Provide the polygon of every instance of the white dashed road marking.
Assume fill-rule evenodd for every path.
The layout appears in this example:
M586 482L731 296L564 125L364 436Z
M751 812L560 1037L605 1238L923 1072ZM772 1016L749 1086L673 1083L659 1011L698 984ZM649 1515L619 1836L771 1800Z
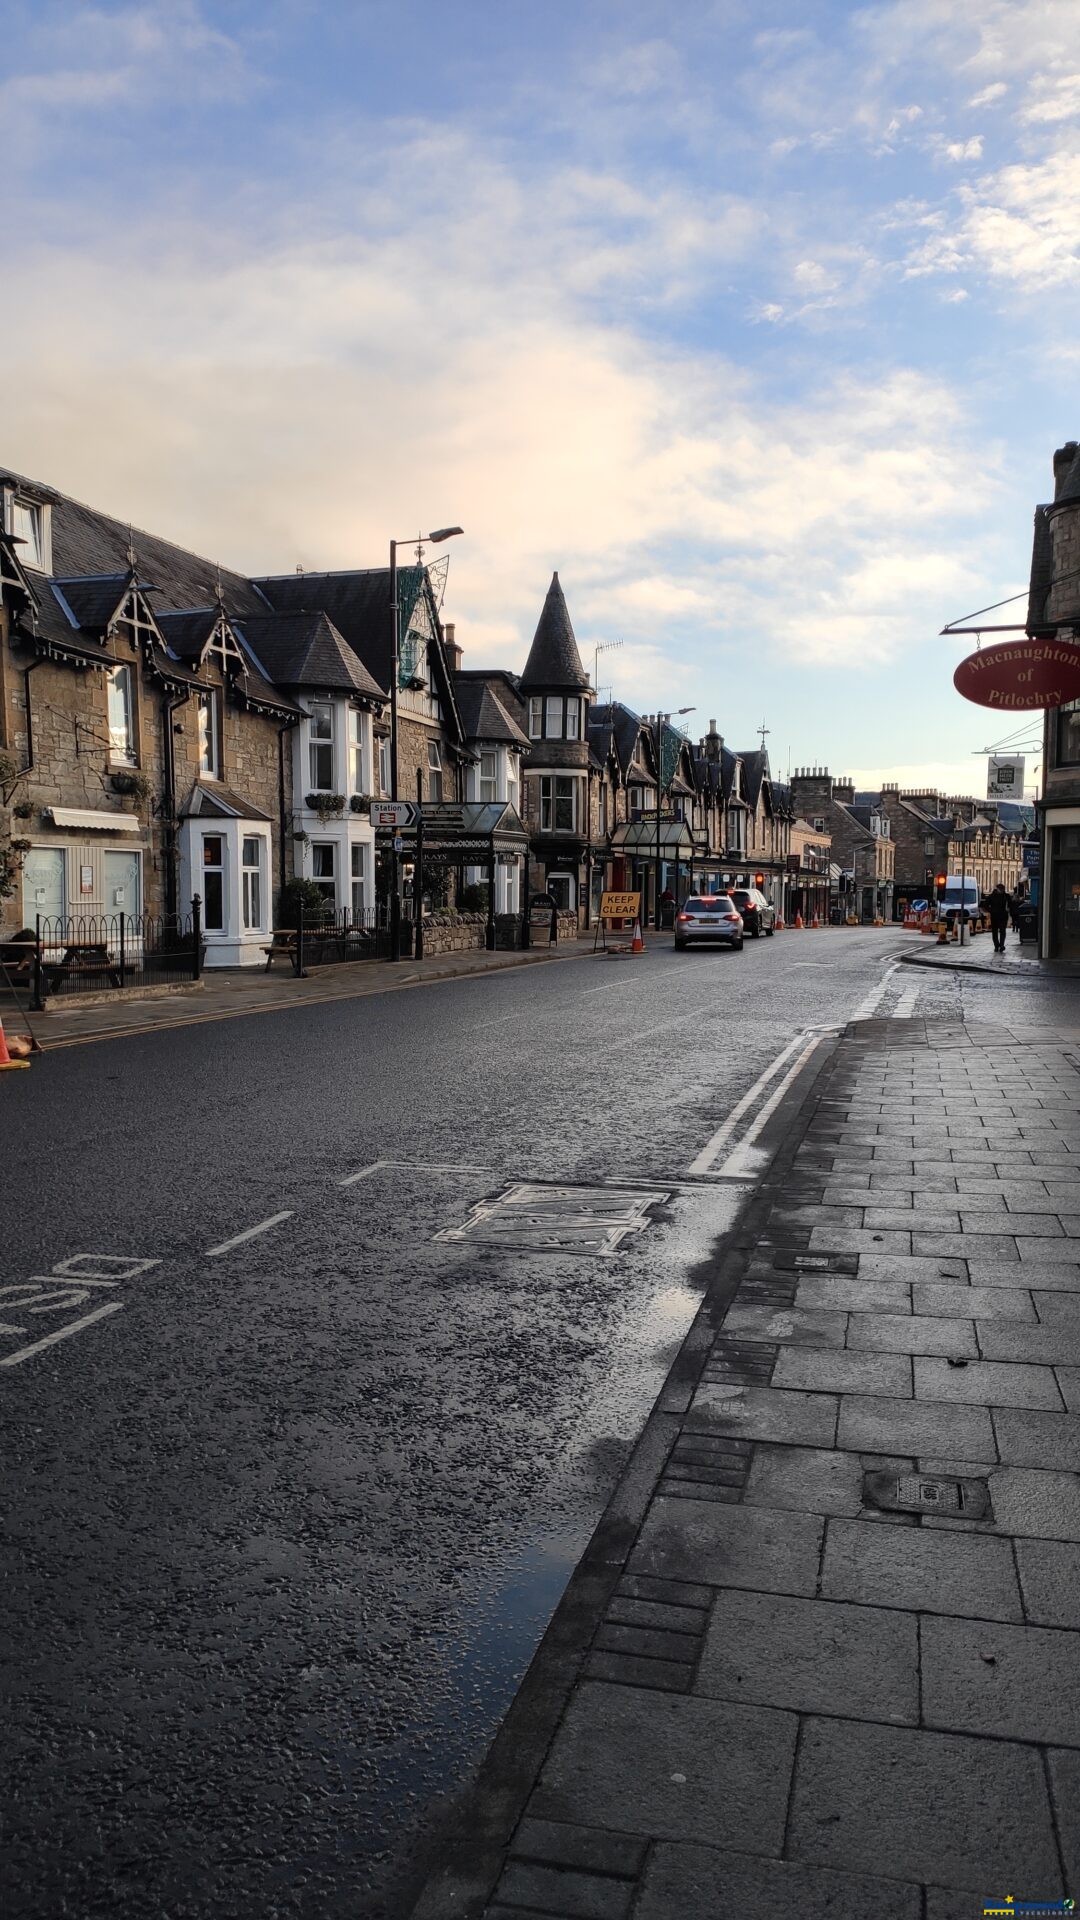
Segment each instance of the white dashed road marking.
M220 1255L245 1242L268 1231L285 1220L294 1216L294 1210L286 1210L278 1213L206 1251L206 1257L214 1257Z

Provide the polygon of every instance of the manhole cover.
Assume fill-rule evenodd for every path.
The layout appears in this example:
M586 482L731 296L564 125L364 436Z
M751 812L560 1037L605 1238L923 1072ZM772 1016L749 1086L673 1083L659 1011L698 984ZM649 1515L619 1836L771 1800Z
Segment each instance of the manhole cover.
M896 1474L890 1471L868 1470L863 1475L863 1494L865 1502L882 1510L955 1516L973 1520L993 1519L987 1480L975 1478L958 1478L912 1474Z
M650 1224L649 1208L669 1199L667 1192L542 1185L518 1183L492 1199L474 1204L464 1224L439 1231L435 1240L493 1244L525 1252L546 1251L608 1254L617 1250L625 1237L641 1232Z

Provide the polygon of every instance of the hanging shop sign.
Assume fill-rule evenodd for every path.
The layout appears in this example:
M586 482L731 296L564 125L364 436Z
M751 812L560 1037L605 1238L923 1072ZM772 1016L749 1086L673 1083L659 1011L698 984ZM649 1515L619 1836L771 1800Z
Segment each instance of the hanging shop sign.
M1023 800L1025 766L1025 757L1016 755L990 755L988 760L987 799Z
M965 658L955 669L953 680L957 691L973 703L999 711L1016 711L1057 707L1080 697L1080 647L1051 637L991 645Z

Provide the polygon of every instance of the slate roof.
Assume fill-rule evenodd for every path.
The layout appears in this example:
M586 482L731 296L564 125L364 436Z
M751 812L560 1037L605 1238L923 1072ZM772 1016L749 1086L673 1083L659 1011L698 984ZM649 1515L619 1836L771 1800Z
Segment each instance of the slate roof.
M583 667L569 614L557 571L554 571L521 680L523 688L588 687L589 679Z
M530 744L528 737L503 704L494 688L482 678L457 674L455 678L455 692L464 730L468 739L499 741L526 749Z
M271 817L243 797L217 783L203 783L197 781L178 810L178 818L205 817L250 819L268 823Z
M219 609L216 603L213 607L187 611L155 613L157 624L170 649L179 659L198 662L213 631L219 614Z
M219 577L226 606L230 612L266 609L253 582L154 535L130 526L8 469L0 467L0 482L24 489L30 496L51 501L53 575L57 578L127 573L129 546L134 548L139 576L154 584L160 597L153 605L174 608L200 607L214 600Z
M324 610L289 613L267 613L241 616L236 623L239 634L263 671L278 685L341 690L385 702L390 697L371 675L356 652L348 645Z
M377 687L389 689L393 674L393 657L389 568L327 573L303 573L259 578L255 583L267 603L278 612L300 613L322 611L364 665Z
M641 717L622 703L614 702L590 709L589 726L590 734L594 724L609 724L620 769L625 781L637 757L642 734L647 732ZM652 784L654 776L651 772L641 777Z
M101 633L114 617L126 596L132 583L131 570L127 569L123 573L71 577L54 572L50 582L61 598L61 604L72 616L77 627L92 633Z
M766 751L759 749L738 754L743 764L743 795L751 809L756 807L763 783L769 776L768 756Z
M1030 576L1027 627L1029 631L1037 631L1045 622L1047 601L1053 581L1053 561L1051 537L1050 512L1048 506L1042 505L1035 509L1032 559Z

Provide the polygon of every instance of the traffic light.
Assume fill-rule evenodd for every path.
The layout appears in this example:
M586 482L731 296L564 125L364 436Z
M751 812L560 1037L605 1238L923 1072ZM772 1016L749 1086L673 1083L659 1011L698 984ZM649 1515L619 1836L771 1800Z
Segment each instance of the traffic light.
M754 885L759 890L763 888L765 877L764 873L759 872L754 875Z
M947 875L943 873L939 873L936 877L936 885L939 890L943 890L946 885Z

